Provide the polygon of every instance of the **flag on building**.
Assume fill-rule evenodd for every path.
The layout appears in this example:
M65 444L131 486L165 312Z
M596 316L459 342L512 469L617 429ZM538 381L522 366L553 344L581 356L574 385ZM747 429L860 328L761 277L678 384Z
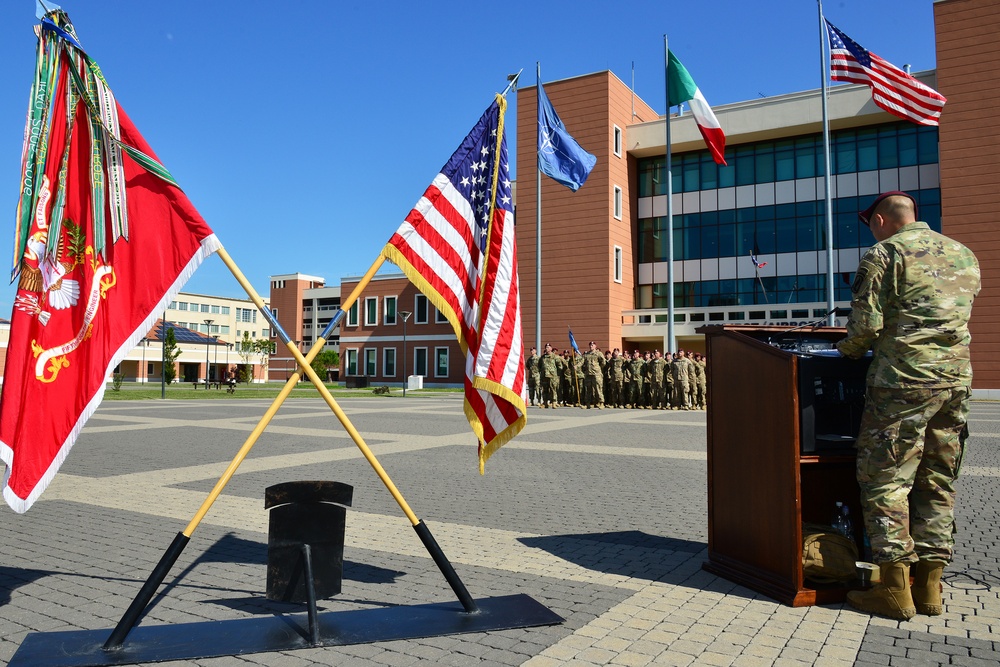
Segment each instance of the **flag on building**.
M870 86L874 103L889 113L922 125L937 126L946 98L901 69L862 47L825 19L830 45L830 75L832 80L864 84Z
M42 21L23 147L12 278L18 282L11 322L0 410L0 457L6 463L3 497L15 511L26 512L51 481L101 400L109 377L129 351L145 336L159 315L202 261L219 247L216 237L162 166L115 99L97 65L84 53L66 14L53 9Z
M596 157L583 149L569 133L550 102L540 81L537 86L538 112L538 162L540 171L575 192L584 184L596 162Z
M513 208L504 122L506 100L499 95L441 170L382 251L383 256L400 267L414 285L443 313L451 324L466 357L465 380L465 413L478 439L480 473L489 457L521 430L526 422L526 389Z
M689 103L690 110L715 162L722 165L727 165L724 157L725 145L725 135L717 118L700 90L687 70L672 52L668 50L668 106L677 106L685 102Z

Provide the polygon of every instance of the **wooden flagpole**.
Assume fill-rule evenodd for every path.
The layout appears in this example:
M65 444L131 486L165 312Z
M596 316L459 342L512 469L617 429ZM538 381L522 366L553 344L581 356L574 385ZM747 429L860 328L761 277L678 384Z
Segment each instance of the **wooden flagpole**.
M467 612L478 612L478 606L448 560L425 524L416 516L381 465L311 366L311 362L325 345L326 339L370 282L385 260L380 256L372 265L346 300L342 302L338 312L305 356L291 340L225 249L220 247L217 253L300 365L291 376L256 426L185 529L177 535L103 646L104 651L120 650L127 636L189 541L191 536L244 460L284 401L295 387L304 373L317 389L402 510Z

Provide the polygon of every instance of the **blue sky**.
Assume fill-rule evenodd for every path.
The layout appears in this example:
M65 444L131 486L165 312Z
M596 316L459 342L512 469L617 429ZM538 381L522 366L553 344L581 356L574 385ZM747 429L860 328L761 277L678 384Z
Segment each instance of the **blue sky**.
M523 84L535 84L535 63L540 60L543 82L609 69L628 84L634 62L636 93L660 113L664 113L663 34L713 106L820 87L818 5L812 0L732 1L705 3L650 2L631 5L588 0L566 3L513 0L506 2L316 2L153 0L90 1L62 0L86 50L101 67L118 100L259 292L267 297L269 275L298 272L325 277L329 285L365 272L423 191L512 73L524 67ZM24 119L34 60L35 0L4 0L0 12L0 202L3 264L9 266ZM862 45L899 66L909 63L915 71L936 67L931 0L828 0L823 6L827 18ZM212 257L188 283L184 291L240 297L245 295L219 259ZM509 152L514 153L517 94L512 92L507 116ZM0 286L0 316L9 317L15 289Z

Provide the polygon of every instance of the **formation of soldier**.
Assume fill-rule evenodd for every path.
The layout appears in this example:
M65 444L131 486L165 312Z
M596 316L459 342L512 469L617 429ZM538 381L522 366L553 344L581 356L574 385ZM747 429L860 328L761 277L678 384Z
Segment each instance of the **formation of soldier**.
M701 354L680 350L675 354L661 355L660 351L623 353L617 348L602 352L592 340L586 353L580 354L568 349L561 352L550 344L546 344L542 355L533 347L525 363L531 406L554 408L560 406L602 409L606 407L644 409L702 410L706 408L707 392L707 358Z

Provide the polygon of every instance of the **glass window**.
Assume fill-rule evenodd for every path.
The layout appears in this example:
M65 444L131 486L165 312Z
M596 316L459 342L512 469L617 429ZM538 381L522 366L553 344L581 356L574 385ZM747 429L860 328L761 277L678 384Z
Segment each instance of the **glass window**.
M365 322L366 326L374 326L378 324L378 299L373 297L365 298Z
M618 283L622 283L623 277L623 257L622 248L617 245L613 247L613 258L614 282Z
M347 375L356 376L358 373L358 349L348 349L346 352L346 360L345 367Z
M616 157L621 157L622 153L622 146L623 142L622 131L617 125L613 125L613 152Z
M428 301L426 296L422 294L415 295L414 308L414 322L417 324L428 324Z
M221 310L219 305L212 305L211 308L211 313L214 314L220 314L220 310Z
M614 218L620 220L622 219L623 213L623 194L622 189L616 185L614 187Z
M436 308L434 309L435 315L435 324L447 324L448 322L447 316L441 311Z
M359 306L357 301L355 301L348 310L346 319L347 321L347 326L358 326L359 316Z
M377 376L377 349L365 349L365 375L370 376Z
M435 377L442 378L448 376L449 349L446 347L435 348Z
M395 325L397 321L396 312L397 297L393 296L386 296L384 300L384 316L386 325Z
M204 313L208 313L210 312L210 308L209 304L201 304L200 307L200 312Z
M221 314L226 315L230 315L230 306L222 306L221 309Z
M383 348L383 371L382 375L385 377L396 377L396 348Z
M426 347L414 348L414 375L427 376L428 374L428 351Z

